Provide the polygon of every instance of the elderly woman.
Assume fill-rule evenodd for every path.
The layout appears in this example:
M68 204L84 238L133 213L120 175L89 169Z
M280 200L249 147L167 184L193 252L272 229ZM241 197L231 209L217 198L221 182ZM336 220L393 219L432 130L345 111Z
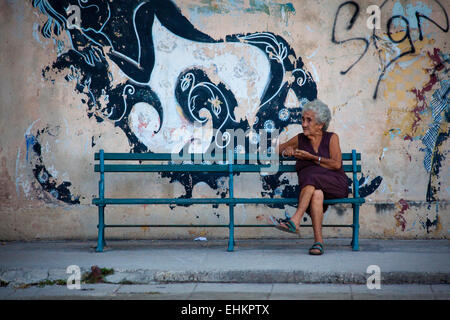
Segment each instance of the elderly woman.
M323 203L324 199L341 198L348 196L348 179L342 168L342 156L340 148L338 134L326 131L332 117L328 106L319 100L315 100L304 105L302 113L302 124L303 132L279 146L279 153L284 157L292 156L296 158L296 167L300 192L297 210L291 218L279 219L272 217L272 220L280 230L297 233L301 220L305 212L310 215L313 227L315 242L308 252L313 255L320 255L324 252L322 234L322 225L323 215L328 206Z

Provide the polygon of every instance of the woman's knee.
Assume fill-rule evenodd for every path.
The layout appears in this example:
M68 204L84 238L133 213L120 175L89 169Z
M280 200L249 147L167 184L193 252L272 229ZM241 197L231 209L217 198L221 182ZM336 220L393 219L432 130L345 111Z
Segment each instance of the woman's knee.
M312 217L314 216L323 214L323 202L324 198L323 193L321 190L316 190L313 195L310 205L310 216Z
M321 205L323 204L324 196L323 191L319 189L316 189L313 193L311 201L315 204L319 204Z

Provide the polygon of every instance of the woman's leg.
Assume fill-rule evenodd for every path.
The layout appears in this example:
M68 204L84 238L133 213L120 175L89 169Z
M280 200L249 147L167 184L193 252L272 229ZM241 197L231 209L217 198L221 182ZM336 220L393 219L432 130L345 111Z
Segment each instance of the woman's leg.
M296 211L292 217L291 216L291 221L294 223L297 228L300 226L301 220L306 210L310 204L310 202L315 191L315 187L312 185L308 185L304 187L301 190L299 197L299 203Z
M315 242L323 243L322 232L322 224L324 212L323 211L323 207L324 195L321 189L315 190L311 199L311 207L310 212L314 234ZM319 254L319 249L311 249L318 252Z

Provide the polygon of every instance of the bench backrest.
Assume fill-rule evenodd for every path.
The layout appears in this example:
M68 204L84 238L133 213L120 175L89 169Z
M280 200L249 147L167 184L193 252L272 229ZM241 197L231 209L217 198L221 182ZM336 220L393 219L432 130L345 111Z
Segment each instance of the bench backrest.
M288 158L276 157L263 154L228 153L228 158L225 153L219 157L209 154L193 154L183 155L167 153L107 153L101 150L95 154L94 159L100 163L94 165L94 171L98 172L102 175L106 172L189 172L193 173L200 172L221 172L229 174L243 172L261 172L276 173L270 170L275 168L277 172L296 172L294 162L296 159L292 157ZM357 153L355 149L350 153L342 153L343 166L343 170L348 173L352 173L353 187L353 196L359 198L357 173L361 172L361 153ZM121 161L139 161L139 164L125 164ZM142 162L159 162L155 164L142 164ZM272 165L274 161L279 161L276 167Z

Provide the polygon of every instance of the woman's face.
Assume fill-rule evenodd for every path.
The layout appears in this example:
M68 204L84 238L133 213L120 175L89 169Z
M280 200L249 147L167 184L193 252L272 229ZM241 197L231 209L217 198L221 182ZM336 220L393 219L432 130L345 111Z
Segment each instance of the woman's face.
M302 115L302 123L303 133L307 136L316 135L321 133L323 125L316 122L315 116L315 112L310 110L305 112Z

